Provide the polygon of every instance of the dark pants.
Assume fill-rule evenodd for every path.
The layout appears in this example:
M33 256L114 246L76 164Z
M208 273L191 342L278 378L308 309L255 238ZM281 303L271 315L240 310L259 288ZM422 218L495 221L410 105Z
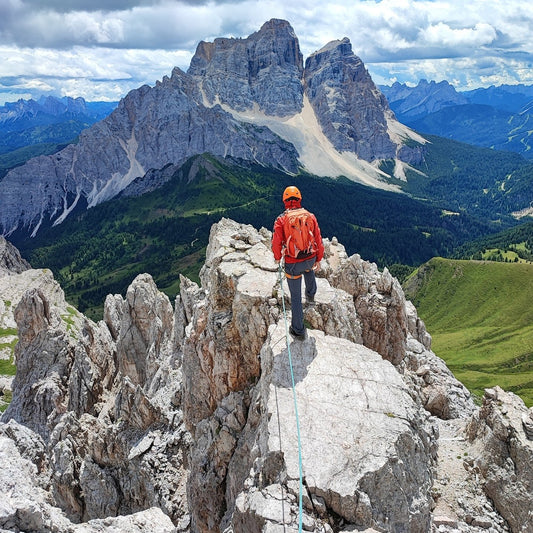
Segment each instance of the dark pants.
M303 319L303 313L301 287L302 275L305 283L305 293L307 297L314 297L317 290L315 274L312 268L315 263L315 257L303 262L295 263L285 263L285 271L287 275L295 277L287 277L287 281L291 296L291 308L292 320L291 324L295 333L299 335L304 334L305 330Z

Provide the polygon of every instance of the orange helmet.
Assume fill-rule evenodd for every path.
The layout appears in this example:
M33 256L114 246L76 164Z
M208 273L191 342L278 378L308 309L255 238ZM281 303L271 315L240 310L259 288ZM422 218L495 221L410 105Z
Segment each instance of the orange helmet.
M295 198L299 200L303 199L302 198L301 194L298 188L294 186L288 186L284 191L283 196L283 200L284 202L288 200L290 198Z

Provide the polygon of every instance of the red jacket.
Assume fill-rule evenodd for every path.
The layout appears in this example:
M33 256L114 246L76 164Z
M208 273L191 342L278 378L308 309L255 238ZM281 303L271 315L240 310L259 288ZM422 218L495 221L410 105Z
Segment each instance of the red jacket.
M284 232L284 218L288 210L277 217L274 226L274 231L272 241L272 250L276 261L280 261L284 253L284 246L286 239ZM318 223L314 214L310 213L314 225L313 232L316 241L317 249L316 253L303 259L299 259L285 255L285 263L293 263L302 262L314 257L316 257L316 262L320 262L322 260L324 253L324 249L320 229Z

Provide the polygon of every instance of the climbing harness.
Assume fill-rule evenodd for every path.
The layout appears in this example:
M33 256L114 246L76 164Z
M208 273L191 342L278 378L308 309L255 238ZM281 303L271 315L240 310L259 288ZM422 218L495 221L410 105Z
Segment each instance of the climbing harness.
M287 274L289 273L285 272L285 274L286 278L291 279L299 279L304 275L302 274L307 273L311 271L313 269L307 269L309 270L305 270L304 273L296 275ZM281 267L281 261L280 263L280 269ZM283 289L282 287L282 291L283 293Z
M300 279L302 276L302 274L297 275L293 275L286 273L285 272L285 276L289 279Z
M303 477L302 456L302 452L300 430L299 418L294 376L290 346L289 330L285 302L282 275L282 261L279 262L279 276L281 291L282 302L285 327L286 340L291 377L297 431L298 452L299 468L299 533L302 533L303 515Z

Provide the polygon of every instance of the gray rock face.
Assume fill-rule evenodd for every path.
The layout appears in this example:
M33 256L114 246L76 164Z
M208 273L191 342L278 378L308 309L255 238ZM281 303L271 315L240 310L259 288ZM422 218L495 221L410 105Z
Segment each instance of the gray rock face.
M521 399L512 393L503 391L499 386L492 389L486 389L481 409L472 418L467 429L467 433L477 453L474 457L474 466L483 478L485 490L502 516L507 520L513 532L527 533L533 530L533 502L531 498L533 491L533 441L528 438L528 429L523 422L530 419L531 411L526 409Z
M5 235L19 229L35 234L43 223L60 223L79 202L94 205L115 196L136 178L144 176L147 170L161 168L170 163L180 163L192 155L207 152L220 156L233 156L292 172L298 170L297 155L294 147L268 129L240 123L218 106L208 107L203 106L200 92L193 78L176 68L170 78L166 77L153 88L144 86L129 93L110 116L83 132L78 145L71 145L54 155L38 157L10 171L0 183L1 210L0 225Z
M34 435L33 440L44 442L38 483L49 491L45 497L63 510L67 520L88 521L140 512L156 507L164 512L167 524L187 518L185 482L187 478L185 468L189 437L182 423L183 416L179 407L181 394L181 355L177 351L172 337L174 313L167 297L158 292L149 276L141 276L133 282L125 298L108 296L105 310L106 321L95 324L67 305L55 282L50 281L51 290L31 289L25 293L15 311L19 340L16 350L17 373L13 386L13 400L2 417L3 424L21 424ZM23 527L17 512L9 515L19 529ZM123 521L122 531L128 531L128 521ZM68 529L56 526L60 532Z
M252 108L255 104L264 114L283 116L298 113L303 106L303 89L301 81L303 70L303 59L295 33L287 21L273 19L263 25L259 31L244 39L232 39L220 38L211 43L202 41L198 46L187 73L199 79L201 88L205 96L211 104L218 101L238 111Z
M345 38L340 41L333 41L320 50L311 55L306 61L305 70L305 92L314 109L322 129L338 151L353 152L366 161L377 159L395 159L397 148L389 136L386 115L392 116L385 98L374 84L361 59L354 55L349 39Z
M15 310L26 292L30 290L36 290L45 293L50 301L55 302L64 298L63 292L59 286L53 282L52 272L46 269L40 270L31 269L27 263L21 259L18 251L9 243L5 241L6 245L4 252L4 264L8 270L0 268L0 360L9 361L11 365L15 363L15 348L19 338L17 324L15 318ZM13 375L0 376L0 406L5 409L5 399L10 397L12 391Z
M4 237L0 236L0 276L20 273L31 268L28 262L22 258L17 248L7 241Z
M0 490L2 494L2 503L0 507L0 531L38 531L84 533L95 533L107 531L122 531L130 533L173 533L176 529L169 518L157 506L128 516L110 517L81 524L73 524L61 510L51 505L46 491L39 487L38 469L32 461L23 457L12 439L0 434L0 462L2 466L2 475L0 475ZM19 433L24 431L24 426L18 426L14 431Z
M346 340L312 331L305 342L292 342L291 347L301 432L303 473L305 477L306 519L307 530L321 531L321 520L312 501L320 502L323 516L332 511L342 519L359 527L380 527L392 531L428 531L430 521L428 491L432 483L431 465L433 461L431 431L426 428L426 415L415 404L395 368L375 352ZM281 524L297 529L298 463L298 446L284 326L271 326L268 340L261 353L262 375L253 395L248 421L229 467L227 492L233 532L266 531L267 525ZM287 509L283 509L282 492L287 493ZM389 491L394 484L398 490Z
M480 532L491 519L499 532L507 532L503 515L514 531L528 531L532 471L530 429L531 414L516 397L499 390L488 393L482 410L476 410L468 393L430 349L431 338L394 277L356 256L349 257L336 239L326 240L314 305L304 304L304 314L310 326L306 341L288 339L281 305L288 294L270 251L271 232L223 219L213 226L199 285L183 277L174 308L147 274L136 277L125 296L107 296L103 321L95 324L66 304L61 289L50 276L44 285L37 284L20 297L15 313L19 339L16 349L17 369L12 402L0 421L0 460L9 467L0 469L0 490L9 497L0 504L0 530L81 531L269 532L298 530L300 485L297 418L301 436L303 529L323 533L358 530L377 531L435 532L458 526L460 531ZM438 487L454 486L445 476L458 476L458 492L472 496L467 505ZM450 432L468 420L469 443ZM478 497L484 488L497 510ZM294 398L289 360L289 346L295 385ZM466 464L457 467L458 451ZM27 276L32 270L9 277ZM439 428L446 432L439 442Z

